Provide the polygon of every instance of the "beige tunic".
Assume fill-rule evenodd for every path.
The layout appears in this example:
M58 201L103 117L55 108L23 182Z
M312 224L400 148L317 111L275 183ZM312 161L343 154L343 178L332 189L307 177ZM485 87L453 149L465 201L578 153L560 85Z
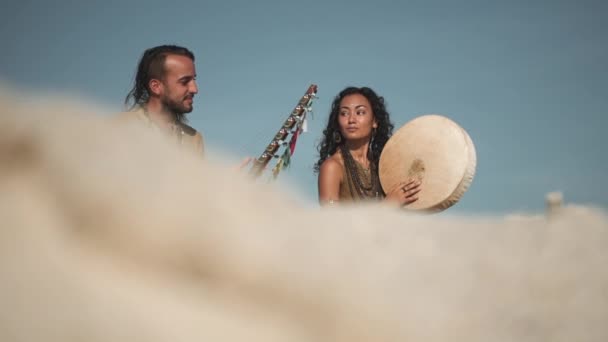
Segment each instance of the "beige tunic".
M172 133L174 134L179 144L191 147L196 154L204 155L204 141L202 135L193 128L183 123L177 123L174 128ZM119 113L116 119L119 121L124 121L137 120L155 128L155 125L142 108L140 108L135 110L126 112Z

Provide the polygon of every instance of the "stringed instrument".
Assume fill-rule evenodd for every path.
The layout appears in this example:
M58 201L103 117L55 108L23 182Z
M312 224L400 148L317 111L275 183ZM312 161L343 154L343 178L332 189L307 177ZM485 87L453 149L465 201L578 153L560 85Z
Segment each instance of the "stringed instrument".
M273 157L279 157L276 153L281 146L289 145L291 143L287 141L287 136L292 135L292 143L295 144L295 140L305 124L306 114L311 111L312 102L316 97L317 89L317 85L312 84L298 102L297 104L274 137L264 150L262 154L254 161L249 173L255 178L259 177L263 172Z

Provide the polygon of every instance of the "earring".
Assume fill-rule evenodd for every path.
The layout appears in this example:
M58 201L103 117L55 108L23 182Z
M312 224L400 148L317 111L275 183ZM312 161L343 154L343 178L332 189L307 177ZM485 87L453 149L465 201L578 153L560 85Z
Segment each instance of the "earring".
M333 134L333 138L335 142L339 144L342 140L342 136L341 135L338 131L334 131Z
M372 145L375 139L377 129L375 128L373 128L372 131L372 133L370 141L370 146Z
M371 137L369 142L368 151L367 156L368 154L368 160L373 160L373 146L375 138L376 132L376 128L373 128Z

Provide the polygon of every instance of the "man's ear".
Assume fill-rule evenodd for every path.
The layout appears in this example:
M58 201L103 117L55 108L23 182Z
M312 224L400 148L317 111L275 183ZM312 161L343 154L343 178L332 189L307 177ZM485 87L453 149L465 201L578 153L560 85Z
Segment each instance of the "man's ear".
M161 93L163 89L163 85L161 81L157 79L151 79L148 84L151 94L149 95L154 95L159 96Z

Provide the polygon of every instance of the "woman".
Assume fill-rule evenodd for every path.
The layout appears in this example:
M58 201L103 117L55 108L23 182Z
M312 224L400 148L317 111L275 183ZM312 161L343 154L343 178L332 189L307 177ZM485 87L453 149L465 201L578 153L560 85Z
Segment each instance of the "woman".
M379 181L378 165L381 152L392 133L393 126L391 122L382 97L378 96L373 90L367 87L358 88L354 87L348 87L339 93L334 99L326 128L323 132L323 139L319 147L320 157L315 166L315 172L319 173L318 182L319 200L322 205L330 203L369 200L387 200L400 205L408 204L417 200L417 194L420 190L420 182L411 180L398 185L387 194L384 193Z

